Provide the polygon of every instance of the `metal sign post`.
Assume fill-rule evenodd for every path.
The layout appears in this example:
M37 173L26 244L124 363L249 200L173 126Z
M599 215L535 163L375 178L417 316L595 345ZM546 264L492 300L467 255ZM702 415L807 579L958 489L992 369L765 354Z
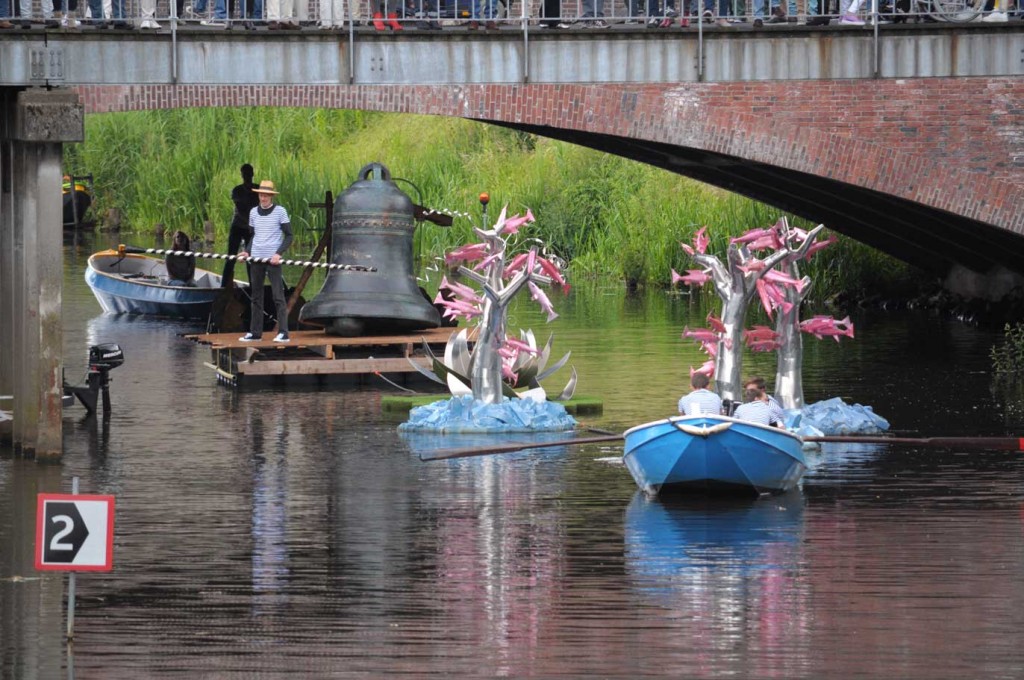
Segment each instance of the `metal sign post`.
M35 565L37 570L69 571L67 639L73 639L73 635L76 589L76 571L111 571L113 566L112 560L114 509L114 496L78 495L78 477L73 477L71 495L57 494L37 494L36 561Z

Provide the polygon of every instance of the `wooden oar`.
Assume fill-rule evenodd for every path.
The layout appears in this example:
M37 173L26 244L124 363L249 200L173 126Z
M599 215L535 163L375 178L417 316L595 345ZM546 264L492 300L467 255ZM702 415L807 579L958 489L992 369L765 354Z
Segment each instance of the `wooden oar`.
M1024 451L1024 438L1018 437L948 437L910 438L875 436L851 436L810 436L801 438L807 442L888 444L942 448L964 448L999 451Z
M623 435L607 435L609 436L575 438L555 441L511 444L488 447L474 447L442 450L428 456L419 455L422 461L441 460L512 452L535 448L543 448L570 445L619 441L623 439Z
M810 436L802 438L804 442L878 444L920 446L938 448L965 448L998 451L1024 451L1024 437L957 437L909 438L874 436L840 436ZM442 450L425 457L420 455L422 461L440 460L514 452L530 449L606 442L624 440L623 435L611 435L599 437L582 437L548 442L508 444L485 447L474 447Z
M159 254L223 260L239 260L239 256L226 254L150 248L141 248L120 244L117 249L119 254L131 253L138 254ZM334 270L362 272L376 272L377 268L368 266L322 262L316 262L282 259L278 264L301 266ZM257 263L269 263L271 258L262 258L248 257L240 260Z

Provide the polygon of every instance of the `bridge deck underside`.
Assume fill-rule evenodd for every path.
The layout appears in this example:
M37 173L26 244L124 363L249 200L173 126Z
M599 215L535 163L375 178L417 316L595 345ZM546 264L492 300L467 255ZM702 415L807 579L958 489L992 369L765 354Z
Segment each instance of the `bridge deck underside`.
M918 204L895 196L846 184L835 180L699 150L632 139L527 125L505 124L511 128L573 143L633 159L759 200L789 212L826 225L830 228L938 276L944 275L957 263L983 274L999 263L1011 271L1024 272L1024 237L982 222Z

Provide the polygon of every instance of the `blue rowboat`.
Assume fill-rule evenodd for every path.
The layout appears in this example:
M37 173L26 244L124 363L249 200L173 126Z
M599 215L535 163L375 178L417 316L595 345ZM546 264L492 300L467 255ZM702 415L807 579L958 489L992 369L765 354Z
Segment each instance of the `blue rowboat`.
M780 428L761 425L724 416L701 415L672 417L633 427L625 432L624 462L640 488L650 495L671 491L781 493L793 488L806 470L801 438Z
M207 319L214 302L222 292L220 275L196 268L192 286L169 285L166 267L162 259L133 254L121 254L113 250L98 252L89 257L85 280L105 312L120 314L144 314L185 319ZM248 285L236 281L235 286Z

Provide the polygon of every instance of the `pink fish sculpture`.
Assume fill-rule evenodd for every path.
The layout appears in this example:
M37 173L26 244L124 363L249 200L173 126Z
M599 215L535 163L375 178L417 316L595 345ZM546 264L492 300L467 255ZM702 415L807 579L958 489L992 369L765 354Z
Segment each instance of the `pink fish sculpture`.
M828 238L823 240L817 241L811 245L808 249L804 259L809 260L815 254L821 250L839 241L835 235L833 235Z
M688 274L682 275L678 274L673 268L672 273L672 284L683 283L688 285L700 287L712 279L709 270L694 269L690 270L686 270Z
M753 342L760 342L770 340L774 340L778 338L778 333L769 327L761 325L742 331L744 341L748 343Z
M763 341L748 342L747 345L750 350L757 352L766 352L775 351L779 349L781 345L778 340L761 340Z
M706 233L707 226L703 226L694 234L694 247L697 252L703 254L706 252L710 240Z
M801 330L815 336L817 339L822 339L827 336L832 336L838 343L842 335L850 338L854 338L854 326L848 316L841 320L836 320L830 316L819 315L803 321L800 325Z
M550 322L559 317L554 310L548 298L541 288L529 280L527 284L531 294L531 298L538 303L543 311L547 313L547 321Z
M454 249L445 255L445 263L449 266L453 266L461 262L470 262L482 259L488 255L489 250L487 243L470 243Z
M689 373L690 377L697 373L702 373L706 375L710 378L713 377L715 368L715 361L712 359L705 362L699 368L695 369L691 366Z
M727 329L721 320L713 315L710 311L706 319L710 328L715 331L721 333L725 333Z
M691 330L684 326L684 330L682 333L682 339L692 339L702 343L706 342L717 343L720 338L719 333L709 329L697 329Z

